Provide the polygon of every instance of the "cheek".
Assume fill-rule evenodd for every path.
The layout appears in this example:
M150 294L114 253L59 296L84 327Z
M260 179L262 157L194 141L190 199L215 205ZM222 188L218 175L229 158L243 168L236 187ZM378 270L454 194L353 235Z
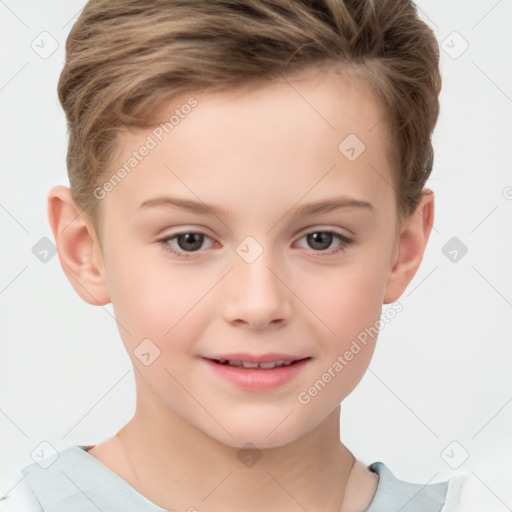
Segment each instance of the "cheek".
M310 384L321 388L325 385L329 390L320 394L317 404L332 409L353 390L364 374L370 362L377 341L379 320L382 309L383 285L386 275L385 269L380 258L374 258L368 252L366 257L355 263L334 268L322 278L306 283L304 290L308 289L308 305L320 319L315 318L313 322L321 328L323 334L317 338L323 352L316 375L312 377Z
M360 331L373 324L378 320L382 306L383 275L381 269L373 267L369 264L352 265L335 269L324 277L322 282L317 280L307 286L307 303L329 329L327 331L332 339L342 343L358 335ZM330 336L326 336L327 341Z
M323 321L316 325L327 325L330 329L322 328L323 335L318 336L318 345L321 350L315 370L308 380L305 388L301 390L307 399L314 400L315 406L327 410L332 410L353 391L365 373L370 363L375 347L378 335L378 325L382 304L379 284L375 284L374 275L367 271L357 272L353 267L347 276L341 271L329 281L329 285L322 294L317 292L311 299L315 304L312 308Z
M128 349L132 349L144 339L149 337L161 350L162 360L169 357L169 347L172 346L172 353L176 354L186 349L202 325L202 319L206 318L204 309L208 302L208 293L218 278L207 273L203 275L197 268L193 270L166 261L164 255L155 261L154 254L145 261L141 252L138 256L133 252L128 256L117 260L107 269L112 302L119 325L120 333ZM125 327L129 334L121 326Z

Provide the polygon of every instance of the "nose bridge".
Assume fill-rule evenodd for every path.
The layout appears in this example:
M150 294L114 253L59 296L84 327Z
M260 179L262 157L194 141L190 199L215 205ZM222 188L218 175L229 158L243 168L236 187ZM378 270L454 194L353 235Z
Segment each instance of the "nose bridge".
M238 320L243 320L248 323L261 326L273 321L286 318L290 313L289 291L279 277L283 259L276 250L272 249L271 236L266 237L265 245L252 236L247 236L236 248L236 253L234 259L231 284L225 308L226 317L231 321Z
M272 246L272 237L268 235L261 244L254 236L249 235L240 242L236 248L237 257L235 260L235 273L240 284L247 293L277 291L282 285L274 274L281 265L281 260L280 256ZM263 234L257 237L262 240Z

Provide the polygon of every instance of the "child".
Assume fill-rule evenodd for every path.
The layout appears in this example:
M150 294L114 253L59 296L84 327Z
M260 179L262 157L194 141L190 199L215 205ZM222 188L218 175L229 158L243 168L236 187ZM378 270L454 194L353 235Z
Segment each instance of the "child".
M53 460L24 467L22 481L1 504L0 510L47 511L199 511L448 512L457 501L460 479L424 485L399 480L381 461L365 467L339 439L340 402L355 388L369 365L375 346L383 303L394 306L420 266L434 218L434 195L425 185L434 164L431 137L438 116L441 81L437 40L408 0L194 1L90 0L70 32L58 91L69 125L68 169L71 187L55 186L48 195L48 212L62 267L78 295L92 306L112 303L121 337L134 366L138 405L132 419L113 437L95 445L67 447Z

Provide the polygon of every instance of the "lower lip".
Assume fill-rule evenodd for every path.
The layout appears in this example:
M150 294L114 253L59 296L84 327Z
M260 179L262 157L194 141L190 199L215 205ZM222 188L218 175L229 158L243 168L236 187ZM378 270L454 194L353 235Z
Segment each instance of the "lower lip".
M258 369L238 367L220 364L209 359L203 358L213 370L218 375L230 382L244 389L262 391L271 390L283 385L291 380L302 371L310 359L304 359L292 364L288 366L277 367L272 369Z

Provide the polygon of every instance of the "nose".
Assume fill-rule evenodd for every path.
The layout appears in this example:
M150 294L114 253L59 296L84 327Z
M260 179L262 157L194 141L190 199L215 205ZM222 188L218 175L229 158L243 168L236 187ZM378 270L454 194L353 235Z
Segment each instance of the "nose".
M229 323L257 330L264 329L270 326L275 327L283 325L289 322L292 314L292 305L291 300L293 296L286 274L277 263L277 259L271 256L270 251L265 250L256 260L249 263L235 254L234 267L227 282L226 299L223 310L224 317Z

